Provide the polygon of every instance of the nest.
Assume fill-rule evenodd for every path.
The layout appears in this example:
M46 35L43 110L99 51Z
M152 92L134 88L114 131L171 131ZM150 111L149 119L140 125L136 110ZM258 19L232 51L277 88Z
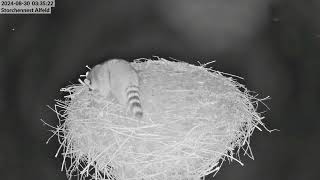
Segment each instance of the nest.
M259 100L249 94L245 87L234 81L232 77L226 77L221 73L202 66L196 66L181 62L168 61L164 59L156 60L137 60L131 64L139 72L141 100L144 113L143 119L139 120L132 117L126 112L126 108L118 104L116 99L112 97L103 97L93 91L89 91L88 86L79 84L60 89L68 94L64 100L56 100L55 110L59 119L59 125L55 128L55 132L61 145L57 153L62 152L63 159L62 167L66 172L68 177L76 176L80 179L90 178L98 180L108 179L115 180L156 180L186 180L201 179L210 174L215 174L226 159L235 160L241 164L239 157L239 150L244 149L244 153L252 157L249 145L249 139L254 130L259 124L263 126L261 121L262 117L256 111L255 103Z

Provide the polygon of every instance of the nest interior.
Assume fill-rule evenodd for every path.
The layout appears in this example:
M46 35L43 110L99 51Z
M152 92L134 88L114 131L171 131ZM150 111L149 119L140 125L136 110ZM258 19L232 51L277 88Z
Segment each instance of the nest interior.
M222 73L200 66L196 66L181 62L176 62L161 59L157 60L138 60L131 64L139 72L140 82L140 94L144 115L142 119L135 119L128 114L125 107L121 106L112 95L105 97L93 91L89 91L88 87L80 84L73 85L60 90L68 93L64 100L58 100L55 109L60 121L55 133L58 137L61 146L57 152L61 151L64 158L62 167L66 170L68 177L78 176L84 179L89 176L94 179L200 179L207 175L218 171L222 161L226 159L235 160L242 164L237 155L240 149L244 149L245 153L252 157L249 145L249 139L253 131L261 122L262 117L257 113L254 105L258 100L249 94L247 89L229 77L225 77Z

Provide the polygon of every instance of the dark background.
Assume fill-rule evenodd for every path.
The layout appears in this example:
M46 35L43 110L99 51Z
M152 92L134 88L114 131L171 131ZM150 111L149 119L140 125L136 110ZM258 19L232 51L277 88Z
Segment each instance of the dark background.
M78 76L86 71L85 65L93 65L109 58L124 58L130 60L142 57L150 58L154 55L166 58L171 57L194 64L198 61L203 63L214 60L213 69L244 77L239 81L258 94L260 98L271 96L271 100L264 101L271 109L262 115L266 117L264 121L269 128L276 128L282 131L270 133L256 131L253 136L251 146L255 157L255 161L243 156L244 167L235 162L225 162L222 169L214 179L219 180L245 180L320 179L319 153L320 145L319 91L320 83L320 1L316 0L241 0L208 0L204 1L184 0L170 0L152 1L148 0L126 1L86 1L57 0L52 15L0 15L0 110L1 116L0 147L0 179L7 180L29 179L66 180L65 172L60 172L61 158L53 158L59 145L54 139L47 146L45 143L50 134L40 120L41 117L51 124L57 124L57 118L45 105L54 105L54 100L63 96L59 89L77 81ZM261 111L267 110L261 105Z

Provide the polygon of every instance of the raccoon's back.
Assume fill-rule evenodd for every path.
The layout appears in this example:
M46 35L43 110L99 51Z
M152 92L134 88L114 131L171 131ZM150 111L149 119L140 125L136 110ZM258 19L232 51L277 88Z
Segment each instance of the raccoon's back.
M130 63L124 60L118 59L113 59L106 62L108 63L108 67L110 74L110 83L112 92L116 97L118 100L120 104L126 105L131 114L137 118L142 118L143 114L143 112L140 99L139 80L138 74L134 68L130 65Z

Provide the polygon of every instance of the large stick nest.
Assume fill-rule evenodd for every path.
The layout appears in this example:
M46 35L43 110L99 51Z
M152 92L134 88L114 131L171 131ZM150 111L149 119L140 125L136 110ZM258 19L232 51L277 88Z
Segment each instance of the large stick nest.
M219 72L200 66L196 66L185 63L168 61L164 59L154 60L136 61L131 65L138 71L140 78L140 84L141 98L144 116L141 120L135 119L128 115L125 107L119 105L113 97L104 97L93 91L89 91L88 87L80 84L67 87L60 90L68 93L64 100L56 100L55 110L59 118L59 124L55 131L61 145L57 153L61 151L64 158L62 167L66 170L68 176L77 176L83 179L89 176L93 179L115 179L119 180L140 179L166 179L171 180L182 179L186 180L199 179L211 173L215 174L225 159L235 160L240 163L238 153L240 149L244 149L244 153L252 157L249 145L249 139L253 131L259 124L263 125L261 121L262 117L256 112L256 104L259 100L249 94L247 89L229 77L225 77Z

